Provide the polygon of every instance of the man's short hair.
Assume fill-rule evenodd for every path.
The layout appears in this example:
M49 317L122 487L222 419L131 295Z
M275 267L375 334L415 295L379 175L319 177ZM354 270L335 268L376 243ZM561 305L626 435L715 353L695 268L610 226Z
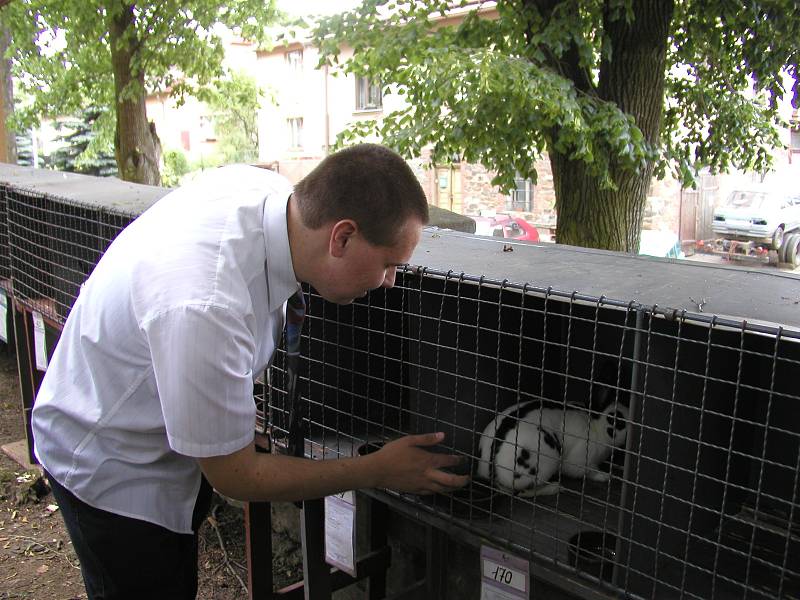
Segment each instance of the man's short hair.
M386 246L392 245L397 238L398 231L410 217L416 217L423 225L428 222L428 204L423 189L413 172L403 159L392 150L378 144L360 144L342 150L327 157L294 187L294 196L303 224L312 229L318 229L324 225L346 219L354 220L367 241L373 245Z

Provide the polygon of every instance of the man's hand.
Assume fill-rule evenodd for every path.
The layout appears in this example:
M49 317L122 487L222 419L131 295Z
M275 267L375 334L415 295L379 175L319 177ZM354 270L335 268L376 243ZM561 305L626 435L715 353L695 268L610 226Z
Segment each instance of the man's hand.
M440 470L460 463L458 456L432 452L425 449L444 440L443 432L403 437L388 443L379 451L363 456L330 460L313 460L282 455L257 453L252 445L226 456L198 458L199 465L211 484L220 492L232 498L248 501L292 501L318 498L348 490L371 488L387 488L392 490L422 494L450 492L466 484L470 478Z
M389 442L373 456L381 461L378 481L375 487L380 487L399 491L419 494L442 493L450 492L465 485L469 480L468 475L457 475L440 469L458 466L461 461L460 456L427 451L426 447L434 446L444 439L444 434L442 432L407 436Z

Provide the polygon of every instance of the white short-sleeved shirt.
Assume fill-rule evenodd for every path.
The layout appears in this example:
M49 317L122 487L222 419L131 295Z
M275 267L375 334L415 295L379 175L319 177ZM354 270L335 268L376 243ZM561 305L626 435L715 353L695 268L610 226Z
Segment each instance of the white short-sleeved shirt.
M146 520L180 533L190 533L192 513L200 484L200 469L195 458L229 454L252 443L255 425L254 380L270 361L283 329L285 300L298 289L288 242L286 211L292 185L284 178L267 170L239 165L220 168L165 196L118 235L87 280L67 320L36 399L32 419L36 456L55 479L86 503L114 513Z

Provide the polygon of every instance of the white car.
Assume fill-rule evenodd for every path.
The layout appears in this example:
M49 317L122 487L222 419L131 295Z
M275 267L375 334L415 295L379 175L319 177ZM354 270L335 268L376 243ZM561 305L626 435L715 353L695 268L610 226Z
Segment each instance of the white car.
M781 192L767 189L755 188L753 189L741 189L731 192L724 204L715 210L712 225L712 230L716 236L732 239L759 242L765 244L776 250L780 250L784 242L784 234L800 228L800 192Z

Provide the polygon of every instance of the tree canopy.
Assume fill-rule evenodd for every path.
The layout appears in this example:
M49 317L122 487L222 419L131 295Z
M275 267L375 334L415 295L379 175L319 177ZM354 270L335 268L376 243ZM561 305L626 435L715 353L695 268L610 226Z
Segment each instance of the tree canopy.
M232 72L228 76L219 79L199 93L199 98L205 102L211 110L214 127L218 142L218 150L224 163L256 161L258 154L258 134L257 119L258 111L265 96L254 78L242 72Z
M794 0L755 0L745 3L724 0L507 0L476 2L366 0L357 10L325 19L314 33L324 62L336 64L343 46L353 47L354 57L343 65L344 70L382 82L386 91L404 95L407 105L378 121L358 123L343 136L342 142L373 132L407 156L417 155L429 144L434 162L447 162L454 155L497 172L495 183L505 190L513 189L516 174L536 180L535 160L548 154L554 174L559 242L636 252L643 210L652 175L663 176L669 168L684 184L691 184L700 169L767 169L781 124L778 103L789 93L798 104L797 76L800 59L800 8Z
M49 158L51 166L60 171L74 172L98 176L112 176L117 174L117 168L113 153L113 149L107 144L103 147L95 142L97 137L93 130L93 123L102 116L103 110L90 107L82 110L79 117L60 119L56 122L56 130L60 132L56 139L61 144Z
M218 26L223 25L246 39L265 41L265 27L276 19L274 0L159 0L155 1L107 0L88 2L81 0L16 0L1 9L0 15L11 34L10 53L21 96L30 101L16 107L14 121L18 130L24 130L45 117L77 114L88 105L108 108L108 118L98 121L97 126L106 139L114 139L120 174L123 179L158 184L158 137L147 122L144 107L146 91L166 90L180 99L222 75L223 45Z

